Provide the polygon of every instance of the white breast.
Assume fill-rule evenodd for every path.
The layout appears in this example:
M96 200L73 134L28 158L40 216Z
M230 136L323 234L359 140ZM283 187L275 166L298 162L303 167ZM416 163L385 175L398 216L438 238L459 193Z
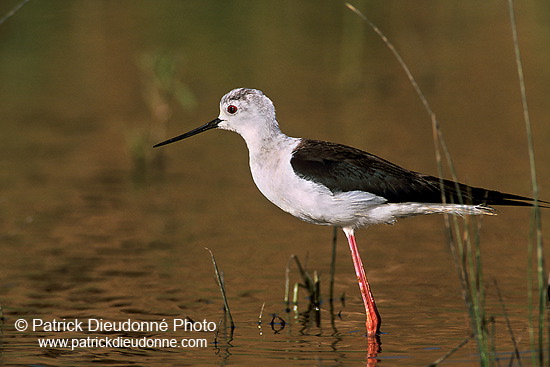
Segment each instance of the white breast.
M329 189L324 186L297 176L290 163L293 149L298 145L300 139L286 137L287 139L279 140L274 147L250 150L250 165L253 178L258 188L266 198L283 210L307 222L323 225L334 225L342 227L356 227L380 222L369 215L369 210L384 203L384 199L373 194L360 191L353 191L333 194Z

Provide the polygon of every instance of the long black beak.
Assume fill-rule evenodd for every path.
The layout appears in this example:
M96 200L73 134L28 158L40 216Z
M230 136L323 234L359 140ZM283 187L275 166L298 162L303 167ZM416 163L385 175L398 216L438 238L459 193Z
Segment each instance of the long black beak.
M183 134L154 145L153 148L165 145L184 139L200 133L211 129L217 128L219 123L223 121L223 120L217 118L207 123L188 132Z

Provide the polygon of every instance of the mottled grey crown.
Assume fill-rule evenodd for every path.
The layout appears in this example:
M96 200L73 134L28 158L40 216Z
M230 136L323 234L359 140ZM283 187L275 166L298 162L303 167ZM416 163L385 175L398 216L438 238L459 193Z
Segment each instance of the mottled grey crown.
M230 101L236 101L245 100L249 101L255 97L253 96L264 97L266 96L261 91L256 89L242 88L234 89L228 93L222 98L221 103L224 104L230 103Z

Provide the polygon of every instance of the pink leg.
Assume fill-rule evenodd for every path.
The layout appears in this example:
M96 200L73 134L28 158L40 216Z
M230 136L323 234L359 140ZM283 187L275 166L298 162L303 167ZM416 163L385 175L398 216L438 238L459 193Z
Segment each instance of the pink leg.
M354 230L349 228L343 228L344 231L348 240L355 269L366 312L366 327L368 336L373 336L378 334L380 330L381 319L376 306L365 272L355 239Z

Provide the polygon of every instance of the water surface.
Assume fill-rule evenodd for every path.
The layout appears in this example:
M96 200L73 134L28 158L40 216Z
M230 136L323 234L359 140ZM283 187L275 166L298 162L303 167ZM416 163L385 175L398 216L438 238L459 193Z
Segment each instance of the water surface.
M337 246L334 313L331 317L328 299L332 229L305 224L278 210L258 192L249 176L246 147L238 135L216 130L153 152L151 145L217 117L219 98L233 87L261 88L275 103L281 127L290 135L335 141L359 147L411 169L436 175L430 120L394 57L363 21L338 2L274 2L76 1L30 2L0 27L1 168L0 173L0 302L4 315L1 362L8 365L306 365L427 365L454 348L471 334L457 273L445 242L442 217L415 218L358 232L358 240L383 320L380 352L368 359L368 341L364 336L362 306L344 236L339 234ZM507 9L504 3L425 2L410 4L389 1L382 4L356 3L389 37L404 57L440 120L461 179L467 183L530 196L528 156ZM527 268L528 209L501 208L499 216L483 219L482 250L489 317L494 317L496 349L507 362L512 346L493 279L497 279L521 351L528 355ZM550 155L547 97L550 93L548 4L540 0L518 3L518 22L531 115L533 121L541 196L548 198ZM15 320L102 319L108 321L170 321L183 318L220 323L216 332L78 332L15 331ZM284 311L284 269L292 253L322 276L320 323ZM206 338L207 348L39 348L37 338ZM212 250L222 273L236 328L231 338L223 322L223 305L207 247ZM472 340L450 358L448 365L477 365L477 348ZM10 0L0 5L2 15L19 2ZM299 299L302 312L308 307L303 291ZM300 279L293 267L292 281Z

